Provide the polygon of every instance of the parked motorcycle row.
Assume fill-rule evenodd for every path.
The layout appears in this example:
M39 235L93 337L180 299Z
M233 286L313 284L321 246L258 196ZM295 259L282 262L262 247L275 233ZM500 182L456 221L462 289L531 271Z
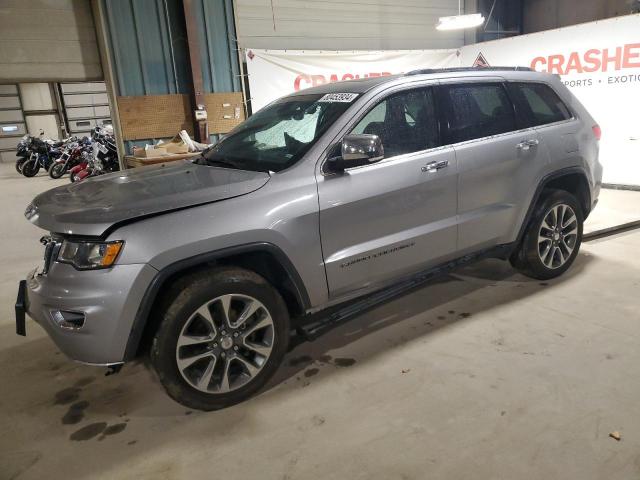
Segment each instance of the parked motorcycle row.
M91 133L91 137L84 137L80 138L73 136L57 142L43 137L42 133L39 137L26 135L22 138L17 148L16 170L26 177L33 177L39 172L41 168L47 170L50 177L56 179L68 173L72 183L89 177L119 170L118 158L114 136L110 128L96 127Z

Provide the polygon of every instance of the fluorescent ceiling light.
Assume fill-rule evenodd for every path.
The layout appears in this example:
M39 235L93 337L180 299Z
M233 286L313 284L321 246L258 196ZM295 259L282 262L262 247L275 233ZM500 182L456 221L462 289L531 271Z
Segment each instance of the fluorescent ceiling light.
M440 17L439 22L436 26L436 30L453 30L469 28L474 28L484 23L485 19L482 14L478 13L473 14L461 15L454 16Z

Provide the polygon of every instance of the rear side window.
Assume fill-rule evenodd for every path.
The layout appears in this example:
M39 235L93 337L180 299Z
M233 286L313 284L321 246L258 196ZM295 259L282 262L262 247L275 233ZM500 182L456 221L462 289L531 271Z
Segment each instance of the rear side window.
M486 84L467 84L443 86L445 103L447 104L448 116L447 120L448 126L447 143L455 143L494 135L517 130L513 107L502 84L498 83L488 83Z
M547 85L539 83L512 83L512 89L521 102L524 116L529 126L538 126L565 120L571 118L571 114L565 105L555 92Z

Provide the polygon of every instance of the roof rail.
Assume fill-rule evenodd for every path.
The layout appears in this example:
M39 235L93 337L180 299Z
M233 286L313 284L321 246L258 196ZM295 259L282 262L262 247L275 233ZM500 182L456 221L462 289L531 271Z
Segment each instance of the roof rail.
M495 67L461 67L439 68L435 68L419 69L408 72L406 75L412 75L431 74L442 73L465 72L499 71L534 71L530 68L521 66L497 66Z

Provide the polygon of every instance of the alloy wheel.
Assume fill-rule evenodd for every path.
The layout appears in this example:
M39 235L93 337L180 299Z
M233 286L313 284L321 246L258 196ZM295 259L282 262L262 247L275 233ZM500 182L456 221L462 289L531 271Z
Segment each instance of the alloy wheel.
M577 217L573 209L569 205L563 204L559 204L554 206L547 212L543 218L538 237L538 251L539 257L542 262L547 268L552 269L560 268L569 260L576 246L578 235L578 224Z
M236 294L228 294L214 298L197 309L185 323L179 335L176 347L176 362L181 375L191 386L203 392L214 394L228 393L249 383L266 365L274 345L274 326L271 314L261 302L251 296Z

